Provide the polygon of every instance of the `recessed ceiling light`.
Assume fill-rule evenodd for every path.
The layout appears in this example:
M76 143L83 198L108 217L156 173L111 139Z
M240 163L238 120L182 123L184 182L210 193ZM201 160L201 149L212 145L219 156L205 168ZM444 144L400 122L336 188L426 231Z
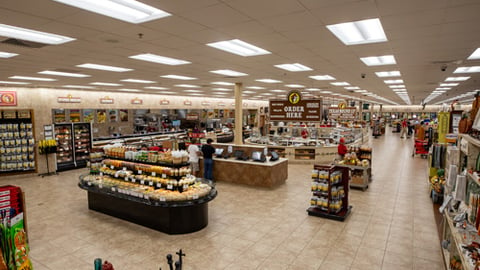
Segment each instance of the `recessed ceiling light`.
M336 80L335 78L329 75L316 75L314 76L310 76L308 77L316 80Z
M275 94L269 93L262 93L259 95L266 96L270 96Z
M15 53L4 52L0 52L0 58L9 58L19 55Z
M179 75L164 75L159 77L172 79L187 80L195 80L198 78L185 76Z
M402 89L392 89L393 92L403 92L407 90L404 88L400 88Z
M0 24L0 36L13 38L46 44L55 45L61 44L75 40L74 38L43 32L33 30L29 29L12 26L3 24Z
M242 56L253 56L269 54L272 53L268 51L248 43L238 39L232 39L234 40L222 41L213 43L209 43L205 45L216 48L224 51Z
M330 94L333 92L324 90L322 91L320 91L320 93L325 94Z
M388 85L388 87L393 88L405 88L405 85Z
M212 90L217 91L232 91L232 89L226 88L220 88L216 87L218 88L212 88Z
M234 83L226 82L213 82L210 84L218 85L231 86L235 85Z
M401 76L401 75L400 71L384 71L380 72L375 72L375 74L379 77L397 77Z
M383 56L378 56L364 57L360 58L362 62L363 62L368 66L373 66L388 65L397 64L393 55L385 55Z
M287 90L277 89L272 89L274 90L270 90L270 92L276 92L280 93L283 92L287 92Z
M397 79L395 80L384 80L384 83L387 84L401 84L405 82L401 79Z
M295 88L301 88L306 87L304 85L296 84L289 84L285 85L286 87Z
M329 83L335 86L346 86L351 85L347 82L331 82L333 83Z
M298 63L293 63L295 64L286 64L274 65L275 67L289 71L293 72L308 71L312 70L312 69L308 67Z
M370 19L352 22L341 23L333 25L327 25L326 27L339 39L346 45L353 45L373 43L383 42L387 41L383 28L379 19L375 17L374 19Z
M187 90L183 90L183 92L186 92L197 93L204 92L201 90L189 89Z
M221 92L214 92L211 94L218 95L227 95L231 93Z
M179 94L177 92L169 91L161 91L157 93L164 94Z
M160 90L166 90L170 88L163 87L151 86L147 86L149 87L144 87L144 89Z
M95 89L95 87L91 86L74 85L64 85L61 87L68 88L83 89Z
M460 84L458 83L442 83L441 82L440 87L452 87L457 86Z
M200 86L188 84L177 84L173 86L179 87L188 88L200 88Z
M448 91L442 90L434 90L436 91L432 91L432 93L445 93Z
M359 93L366 93L369 91L365 90L354 90L354 92Z
M331 95L335 96L339 96L341 94L335 93L331 93Z
M250 89L255 89L260 90L261 89L265 89L265 87L253 86L249 86L245 88Z
M451 88L449 87L440 87L436 88L436 90L451 90Z
M480 72L480 66L473 66L469 67L459 67L452 73L475 73Z
M124 80L120 80L124 82L139 83L148 84L153 83L157 83L154 81L145 80L137 79L122 79Z
M283 82L279 80L269 79L258 79L254 81L256 81L266 83L281 83Z
M467 76L465 77L447 77L445 81L465 81L471 78L472 77Z
M473 60L480 59L480 48L477 48L467 59L469 60Z
M145 54L141 54L130 56L128 57L130 58L140 60L157 63L169 65L177 65L190 64L191 62L183 60L168 57L156 55L154 54L147 53Z
M361 89L359 87L355 86L349 86L347 87L343 87L347 90L356 90Z
M247 76L248 74L231 70L224 69L226 70L219 70L209 71L212 73L228 76L236 77L243 76Z
M122 86L122 84L114 83L110 83L98 82L94 82L92 83L88 83L92 85L105 86Z
M13 79L26 80L43 81L56 81L56 79L48 78L37 77L21 76L12 76L8 78Z
M140 92L143 90L136 89L126 88L122 88L120 89L116 89L119 91L134 92Z
M188 95L193 96L204 96L204 94L194 93L188 93Z
M78 78L86 77L90 77L90 75L83 74L77 73L60 72L54 71L46 70L44 71L38 72L39 74L48 75L64 76L67 77L80 77Z
M304 90L311 91L321 91L321 89L317 88L307 88Z
M77 67L93 69L100 70L116 72L124 72L131 71L134 69L131 69L119 67L104 65L97 64L85 63L86 64L77 65Z
M127 22L137 24L166 17L172 15L164 11L156 8L134 0L53 0L55 1L89 11Z
M246 90L248 91L244 91L241 93L246 94L252 94L257 92L253 91L250 91Z
M31 84L27 82L22 82L6 81L0 81L0 84L9 84L18 85L22 85Z

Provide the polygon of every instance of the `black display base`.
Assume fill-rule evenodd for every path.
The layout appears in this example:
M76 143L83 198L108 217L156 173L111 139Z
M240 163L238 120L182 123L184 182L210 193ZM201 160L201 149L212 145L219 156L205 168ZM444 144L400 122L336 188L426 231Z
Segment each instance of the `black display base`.
M335 220L339 221L343 221L348 217L351 212L352 206L348 206L346 210L340 211L339 213L335 214L326 212L316 207L311 207L307 209L308 215L313 216L321 217Z
M104 194L88 191L88 203L89 209L93 210L119 218L125 220L169 234L185 234L201 230L208 225L208 202L185 206L165 207L167 206L155 206L116 197Z

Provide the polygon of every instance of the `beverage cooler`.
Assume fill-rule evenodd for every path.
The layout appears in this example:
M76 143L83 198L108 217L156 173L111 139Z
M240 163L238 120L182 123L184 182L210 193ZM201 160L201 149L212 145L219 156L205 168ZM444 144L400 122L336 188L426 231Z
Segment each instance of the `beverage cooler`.
M57 171L61 171L78 168L86 167L89 158L89 154L92 146L92 131L90 123L66 123L64 124L55 124L55 138L57 142L57 151L56 155Z

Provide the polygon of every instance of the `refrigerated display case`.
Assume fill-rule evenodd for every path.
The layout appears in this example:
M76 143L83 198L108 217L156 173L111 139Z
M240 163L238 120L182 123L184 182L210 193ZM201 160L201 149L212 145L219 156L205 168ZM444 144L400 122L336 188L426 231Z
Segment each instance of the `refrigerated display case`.
M55 124L55 138L57 141L57 151L56 155L57 165L57 171L60 171L78 168L86 167L92 143L91 124L89 123L66 123L62 124Z

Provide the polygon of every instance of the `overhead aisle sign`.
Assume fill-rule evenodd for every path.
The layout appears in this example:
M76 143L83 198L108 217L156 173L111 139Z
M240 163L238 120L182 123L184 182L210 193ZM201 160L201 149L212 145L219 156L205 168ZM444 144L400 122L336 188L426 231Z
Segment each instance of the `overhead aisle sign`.
M307 122L320 122L322 119L322 99L313 99L303 100L299 91L291 91L287 96L287 100L269 100L270 121L284 121Z

